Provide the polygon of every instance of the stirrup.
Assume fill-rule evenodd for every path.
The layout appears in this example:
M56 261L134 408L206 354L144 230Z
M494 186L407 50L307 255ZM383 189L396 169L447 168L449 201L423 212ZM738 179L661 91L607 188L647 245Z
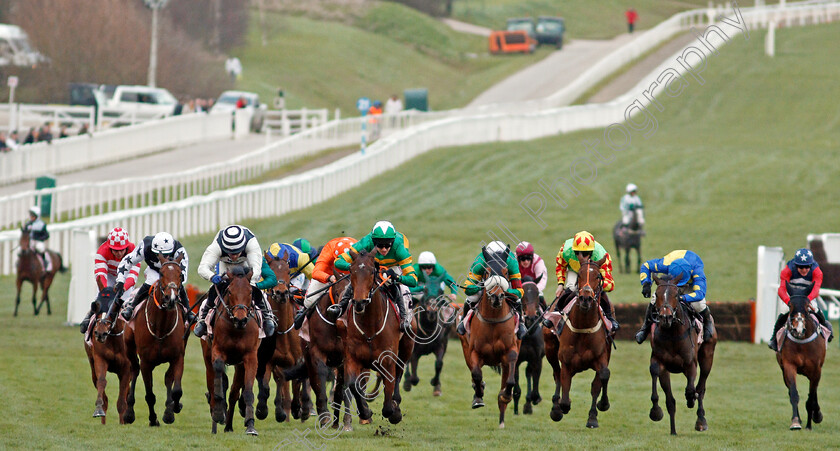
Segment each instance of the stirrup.
M133 314L134 306L130 304L126 304L128 305L125 305L120 314L123 318L126 321L130 321L131 318Z

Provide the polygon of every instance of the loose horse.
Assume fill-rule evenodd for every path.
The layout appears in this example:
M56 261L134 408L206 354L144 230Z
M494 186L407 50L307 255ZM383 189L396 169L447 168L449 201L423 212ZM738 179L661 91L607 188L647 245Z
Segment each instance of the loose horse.
M592 400L586 427L591 428L598 428L597 411L607 411L610 407L607 389L610 375L609 364L611 353L610 343L599 305L603 281L600 269L606 257L597 262L590 261L581 263L578 281L578 294L565 320L565 325L558 337L553 330L545 329L543 334L547 359L553 368L555 384L555 392L550 416L553 421L560 421L570 410L571 402L569 396L572 379L575 374L590 369L594 370L595 376L591 384L591 394Z
M818 424L824 419L818 402L817 391L821 376L821 370L825 359L826 349L825 336L819 333L819 326L816 320L812 318L808 308L809 299L805 296L791 296L789 304L790 312L786 325L784 343L780 343L780 350L776 354L777 361L782 371L784 382L788 389L792 411L791 430L801 430L801 422L798 408L799 396L796 385L796 374L803 374L809 379L809 394L806 403L807 421L806 428L810 430L813 422Z
M149 296L142 307L138 304L136 316L130 321L125 335L129 357L132 361L132 383L128 400L129 408L132 412L135 401L135 391L138 374L142 373L146 393L145 398L149 408L149 426L160 426L154 408L156 400L153 389L153 368L166 363L170 364L164 376L167 393L163 423L170 424L174 422L174 414L179 413L183 407L180 401L182 394L181 381L184 368L184 357L186 344L185 331L185 323L179 301L182 279L181 255L173 261L159 255L161 263L160 278L149 290Z
M688 408L693 408L696 400L698 405L695 429L700 432L708 429L703 402L706 389L706 382L712 366L717 338L716 332L710 340L704 342L698 347L697 336L703 332L696 329L692 316L687 312L688 307L678 300L681 290L669 276L653 277L656 283L654 321L656 325L651 337L651 349L650 372L652 380L652 406L649 416L654 421L660 421L664 415L658 404L659 398L656 387L657 377L666 397L666 405L670 418L671 435L676 435L675 420L676 402L671 390L670 373L685 373L687 383L685 394ZM700 375L695 389L694 385L698 364L700 368Z
M639 272L642 259L641 254L641 241L645 233L639 219L640 210L637 209L632 212L631 220L626 228L622 227L622 222L620 219L613 228L613 235L616 251L616 258L619 268L622 273L630 273L630 250L635 248L637 259L636 273ZM622 250L624 253L624 264L621 258Z
M294 401L292 401L288 383L283 374L283 369L289 369L299 364L303 365L303 355L299 333L293 326L295 309L289 289L290 273L288 262L285 258L274 259L266 253L267 260L278 281L278 286L268 291L268 301L278 320L277 332L273 336L263 339L258 350L258 364L257 379L259 386L258 403L256 409L256 417L261 420L266 418L268 413L267 400L270 395L270 382L273 375L277 391L275 398L275 421L280 422L287 421L291 415L304 421L308 418L311 405L309 398L309 388L307 383L293 382ZM241 401L245 398L240 398L240 408L244 407ZM303 397L303 406L300 405Z
M495 258L485 258L488 264L487 277L484 282L481 297L474 309L473 315L478 321L471 320L471 327L467 334L460 337L466 363L471 373L474 392L473 409L483 407L484 385L482 367L486 365L501 367L501 387L497 398L499 410L499 427L504 429L504 418L507 405L512 399L512 393L515 382L514 375L521 342L516 336L516 315L506 300L506 289L509 285L507 268Z
M441 396L440 376L447 347L448 338L454 319L454 313L446 314L450 311L448 299L443 296L441 285L442 278L430 278L425 285L415 310L417 321L417 330L413 331L413 337L415 344L411 357L410 365L406 365L403 389L407 392L419 383L417 368L420 357L431 354L435 355L435 376L429 381L433 388L433 396Z
M345 342L344 354L345 382L357 402L360 420L371 420L372 414L367 402L369 395L365 391L368 374L363 375L365 370L378 371L385 379L384 385L385 395L381 414L392 424L398 424L402 418L400 404L399 381L402 377L404 363L410 358L414 343L408 334L401 334L399 328L399 317L385 293L388 279L379 280L379 268L372 254L366 252L358 253L351 249L350 279L353 289L352 307L344 315L344 321L339 322L338 330ZM337 396L342 387L336 383L335 393Z
M127 400L131 378L131 363L128 357L124 336L126 324L122 318L117 317L116 322L108 318L108 312L114 299L113 289L105 288L91 305L91 310L94 314L95 321L92 330L92 338L91 343L85 342L85 348L91 368L93 383L98 393L93 418L101 417L101 424L106 424L106 414L108 407L108 398L105 392L107 381L107 372L117 373L119 380L119 388L117 404L117 408L120 424L133 423L134 419L133 409L127 416Z
M543 307L540 303L538 284L542 275L535 281L526 276L523 280L523 287L524 293L522 299L525 326L529 332L522 340L516 365L515 374L515 384L513 392L514 406L514 415L518 414L518 406L521 395L521 390L519 382L519 366L527 362L525 373L527 388L523 414L533 414L532 405L538 405L542 400L539 391L539 384L542 368L542 362L545 355L545 344L541 328L533 326L536 322L540 322L544 311Z
M213 314L213 335L201 341L205 365L209 404L212 420L212 432L216 434L217 424L225 424L225 432L232 432L233 410L241 394L244 398L246 435L259 435L254 427L253 386L256 377L258 362L257 352L260 342L260 326L257 322L255 309L252 300L251 273L238 265L228 271L227 276L230 281L226 291L222 294ZM224 403L227 387L226 365L235 365L233 382L230 388L229 407Z
M31 246L29 230L22 229L19 241L19 249L16 275L16 295L14 316L18 316L18 310L22 285L25 280L33 285L32 300L34 315L38 315L42 307L46 304L47 314L51 316L51 309L48 292L55 276L58 271L64 271L62 256L57 252L49 250L44 254L51 260L51 269L48 273L45 269L45 261L43 265L41 260ZM37 291L40 285L42 293L40 304L36 304Z

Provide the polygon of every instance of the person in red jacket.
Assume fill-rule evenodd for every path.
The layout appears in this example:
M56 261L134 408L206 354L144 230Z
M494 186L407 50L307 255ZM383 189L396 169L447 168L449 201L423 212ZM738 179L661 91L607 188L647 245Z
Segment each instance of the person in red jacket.
M628 26L628 33L633 33L635 23L638 17L637 11L633 8L629 8L625 13L626 18Z
M828 341L832 341L833 335L831 324L827 321L818 307L816 301L823 279L823 274L815 260L811 251L805 248L797 250L794 256L781 271L778 295L787 306L789 304L791 295L807 296L810 302L810 307L814 312L821 324L829 329L830 333ZM785 308L776 321L771 339L768 345L772 350L777 351L776 333L786 323L789 311Z
M117 275L117 269L121 260L129 253L135 250L135 245L130 240L129 233L120 227L115 227L109 234L108 238L99 248L94 258L94 276L99 292L108 287L114 287ZM124 292L121 298L124 301L132 298L139 273L140 265L138 264L131 269L124 285ZM80 325L81 333L86 333L93 312L89 311Z

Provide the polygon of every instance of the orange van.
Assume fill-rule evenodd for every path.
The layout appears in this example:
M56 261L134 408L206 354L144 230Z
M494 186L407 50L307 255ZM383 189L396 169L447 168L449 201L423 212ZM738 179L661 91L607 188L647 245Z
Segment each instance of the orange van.
M535 39L531 38L524 29L515 31L493 31L489 38L489 49L491 54L508 53L532 53L535 49L537 44Z

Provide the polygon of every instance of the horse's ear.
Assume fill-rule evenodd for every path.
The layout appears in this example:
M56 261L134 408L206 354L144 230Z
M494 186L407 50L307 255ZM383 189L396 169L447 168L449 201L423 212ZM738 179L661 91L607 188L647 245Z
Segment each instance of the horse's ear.
M182 254L179 254L177 258L174 261L179 264L180 264L184 257L184 256L183 252Z
M97 313L99 312L99 306L97 301L92 301L91 306L91 311Z
M351 257L352 260L355 260L360 255L355 249L351 248L350 248L348 252Z
M541 274L533 281L537 284L539 284L542 279L544 275L545 274Z
M156 254L157 256L158 261L161 263L165 263L167 260L163 255L164 254Z
M600 267L603 266L607 259L607 257L606 255L599 260L595 263Z
M654 274L652 277L654 281L657 285L660 285L661 283L661 279L657 276Z
M274 259L271 254L267 251L264 254L265 259L270 263L273 261L274 261Z

